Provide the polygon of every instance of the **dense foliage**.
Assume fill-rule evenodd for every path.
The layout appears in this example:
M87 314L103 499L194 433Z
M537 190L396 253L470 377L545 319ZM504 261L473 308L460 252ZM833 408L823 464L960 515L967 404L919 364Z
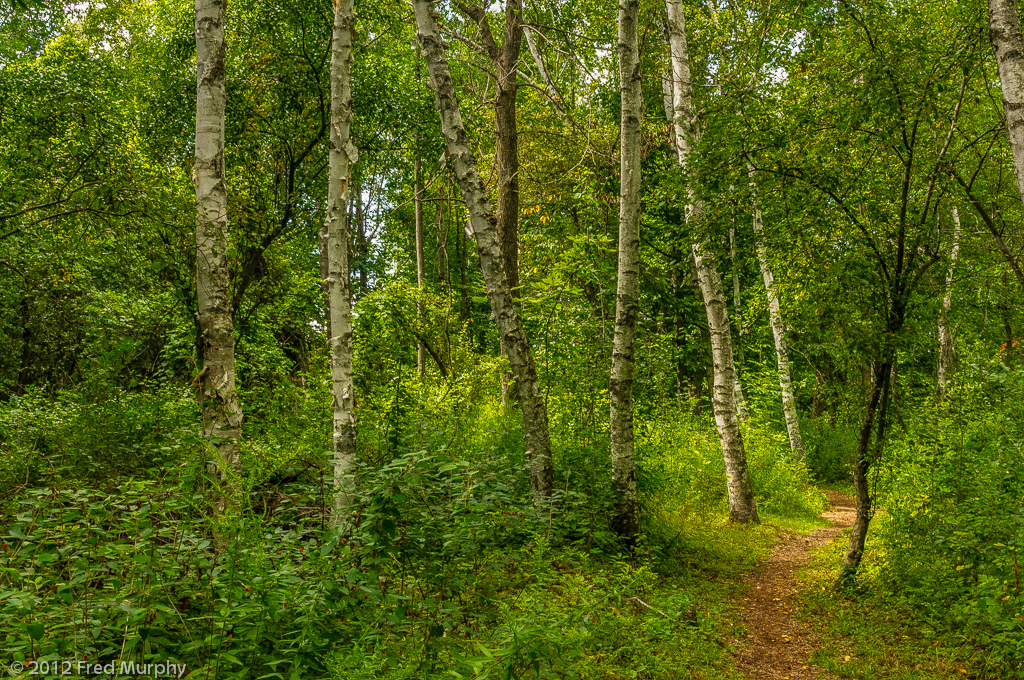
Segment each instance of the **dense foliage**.
M218 516L210 507L209 441L199 438L195 208L192 180L196 58L192 6L179 0L0 3L0 649L0 668L76 661L184 664L193 677L730 678L734 672L724 646L733 578L766 553L775 529L806 529L825 507L818 485L848 485L875 370L892 356L890 414L878 431L870 484L877 503L859 588L829 598L883 596L986 656L981 677L1024 677L1024 506L1021 215L998 84L980 2L708 2L685 6L701 137L689 187L679 165L661 87L668 61L661 4L642 4L643 203L634 408L642 535L634 545L613 532L608 387L615 308L620 113L613 2L528 3L517 105L520 162L519 287L516 292L548 409L556 472L553 497L535 505L517 405L501 388L507 370L460 196L416 46L410 6L389 0L357 2L352 139L359 148L350 209L358 466L355 503L345 523L331 525L331 374L319 231L325 216L332 2L237 0L228 6L226 161L231 299L243 420L242 470L230 486L231 512ZM709 324L687 252L696 238L711 244L728 293L736 362L749 415L742 430L763 527L729 526L725 471L713 416ZM479 27L450 4L438 3L463 114L485 180L495 173L494 73L477 48ZM762 266L771 266L787 335L806 458L790 455ZM425 285L417 286L413 175L416 158L422 164ZM940 314L955 338L950 383L937 388ZM696 227L685 219L688 188L705 202L706 219ZM763 217L763 237L754 236L754 209Z

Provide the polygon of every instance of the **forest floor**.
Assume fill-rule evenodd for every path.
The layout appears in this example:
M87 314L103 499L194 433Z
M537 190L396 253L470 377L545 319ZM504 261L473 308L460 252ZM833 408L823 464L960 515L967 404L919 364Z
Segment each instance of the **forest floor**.
M799 604L796 571L810 561L813 551L826 546L838 537L844 528L851 527L855 519L855 499L841 492L829 489L827 493L831 508L822 515L831 524L808 535L783 530L767 559L757 570L749 573L744 580L749 589L737 597L737 604L742 614L741 621L746 631L746 638L731 641L735 649L733 657L737 670L748 680L833 680L837 677L812 664L811 659L821 640L793 615Z

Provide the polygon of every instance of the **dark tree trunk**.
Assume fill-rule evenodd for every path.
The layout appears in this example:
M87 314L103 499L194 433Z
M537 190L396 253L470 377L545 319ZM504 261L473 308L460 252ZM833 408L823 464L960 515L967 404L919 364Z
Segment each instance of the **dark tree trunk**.
M535 504L541 506L553 491L554 473L546 404L537 374L536 367L508 282L502 262L495 218L464 127L444 48L429 0L414 0L418 39L427 63L436 107L440 115L442 131L467 209L474 234L486 291L500 336L508 349L510 365L515 378L521 408Z

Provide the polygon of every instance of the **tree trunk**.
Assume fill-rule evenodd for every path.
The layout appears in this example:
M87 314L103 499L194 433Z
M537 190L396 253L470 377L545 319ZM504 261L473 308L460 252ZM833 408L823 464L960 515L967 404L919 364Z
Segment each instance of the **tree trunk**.
M938 324L939 346L939 355L937 385L937 398L940 403L945 399L947 382L952 373L953 355L953 342L951 332L949 328L947 316L951 306L953 277L959 249L959 242L961 226L957 206L953 205L952 212L954 227L950 257L950 261L945 283L945 290Z
M421 156L418 146L419 138L417 134L417 148L414 163L414 211L415 233L415 250L418 294L417 305L417 316L422 319L424 310L422 297L425 291L425 266L423 216L423 192L421 184ZM425 348L422 342L417 343L417 372L420 378L423 378L425 370Z
M724 292L714 259L707 242L703 240L692 245L693 260L705 305L710 330L714 371L712 403L727 473L731 521L755 523L759 520L737 417L735 395L735 370L732 350L731 331ZM690 163L697 134L692 99L692 87L685 28L685 21L681 0L667 0L668 29L673 71L674 128L679 161L685 174L690 175ZM702 218L703 204L696 194L693 178L688 176L689 198L687 221L694 230Z
M989 18L989 37L995 53L1002 90L1007 129L1020 197L1024 203L1024 41L1022 37L1020 16L1016 0L988 0Z
M789 357L785 334L785 327L781 318L780 307L774 284L773 274L768 260L766 247L764 243L763 226L753 166L748 165L748 173L750 178L752 194L753 227L757 243L757 251L769 307L769 319L774 339L783 409L793 458L797 462L803 459L805 454L793 390Z
M495 159L498 188L497 195L497 230L505 270L511 293L516 298L520 296L518 265L519 171L517 116L516 104L518 85L518 62L523 31L519 18L522 3L517 0L507 0L506 13L506 31L500 56L495 61L497 76L497 90L494 102L496 130L496 152ZM502 375L502 399L505 404L515 393L514 375ZM502 354L508 355L508 348L502 340Z
M444 216L444 211L448 203L448 197L444 196L445 201L438 201L436 214L437 218L436 235L437 289L439 293L446 294L450 291L449 277L448 230ZM439 199L443 196L440 192Z
M196 188L197 214L196 231L197 303L202 367L198 380L203 418L203 434L217 450L218 460L207 466L211 472L220 471L222 478L229 471L240 472L240 431L243 415L235 388L233 325L228 266L227 203L224 153L225 87L225 52L224 25L226 0L196 0L197 89L194 175ZM222 513L227 507L227 498L219 495L214 500L215 508Z
M610 412L610 437L613 484L618 495L618 507L613 522L614 530L632 546L639 529L639 508L636 491L632 394L634 367L634 345L638 307L639 281L639 249L641 190L641 138L642 100L638 37L639 0L625 0L619 5L618 26L618 44L621 96L620 172L621 178L616 309L609 388Z
M457 229L457 238L460 275L461 320L466 322L471 316L470 304L467 277L467 252L468 250L466 229Z
M494 102L496 129L496 167L498 187L497 196L497 230L501 243L501 251L509 286L514 297L519 297L518 248L519 187L519 169L517 115L518 64L523 36L521 19L522 7L521 0L507 0L505 33L502 47L495 62L497 74L497 89Z
M671 64L662 73L662 77L661 81L662 87L662 103L665 113L666 119L670 125L674 118L674 113L673 90Z
M350 165L358 161L358 152L349 139L352 114L350 68L353 59L352 42L354 15L353 0L338 0L335 4L330 72L331 88L331 127L329 157L329 177L326 222L328 237L328 278L332 383L333 437L335 493L334 521L339 522L353 501L354 487L353 473L356 460L356 431L352 355L352 335L348 203L351 182Z
M417 33L428 68L436 107L440 115L442 131L469 215L471 226L477 242L477 248L486 291L500 335L506 346L519 397L531 472L531 486L538 506L551 495L554 477L547 412L534 361L511 292L503 263L496 218L492 209L463 125L456 95L445 53L445 43L441 40L429 0L414 0Z
M555 107L558 112L563 115L566 113L557 88L549 72L544 63L542 55L539 51L532 36L535 29L524 29L524 34L531 56L544 84L549 99Z
M733 313L732 317L736 332L735 357L736 371L735 390L735 399L738 419L741 423L746 420L748 413L747 407L742 387L742 383L739 366L743 366L744 360L742 341L742 329L738 320L741 309L741 291L737 260L735 240L735 227L730 227L730 261L731 265L734 300Z
M358 299L368 294L368 270L369 244L366 229L361 190L359 183L353 182L352 187L354 192L355 212L354 220L355 228L355 253L360 262L359 273L359 287L354 296Z
M873 503L868 478L870 467L880 454L884 439L889 399L889 382L891 375L892 361L888 359L876 363L872 376L873 384L868 406L859 432L854 469L854 484L856 492L857 517L851 531L848 548L836 587L842 589L854 583L863 555L868 528L871 519ZM877 414L878 421L874 451L871 446L872 432Z
M500 47L495 40L487 20L486 6L455 4L461 12L478 23L483 46L492 62L496 75L496 92L494 102L496 137L495 166L497 178L497 232L503 265L512 295L519 298L518 250L519 172L517 116L517 99L519 72L518 65L524 33L521 0L506 0L505 23L503 41ZM503 404L515 391L514 376L503 375L501 387ZM501 351L503 355L509 354L505 342L501 339Z
M693 245L693 255L709 323L714 371L714 382L712 394L712 403L727 473L731 520L742 523L759 521L736 408L735 379L730 326L724 291L714 261L714 256L707 250L707 242Z

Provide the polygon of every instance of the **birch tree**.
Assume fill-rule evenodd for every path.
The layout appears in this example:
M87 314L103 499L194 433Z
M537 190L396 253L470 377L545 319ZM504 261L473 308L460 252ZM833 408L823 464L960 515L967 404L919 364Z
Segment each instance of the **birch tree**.
M953 350L953 341L948 322L948 314L951 309L953 276L958 256L961 225L957 206L953 205L951 210L954 228L944 293L938 324L939 346L939 357L937 373L937 396L939 403L945 399L947 382L952 372Z
M736 231L734 226L729 229L730 247L730 261L732 273L733 295L733 312L732 319L736 332L736 342L734 354L734 364L743 365L742 328L739 322L742 300L736 244ZM737 368L734 388L737 417L740 422L745 422L748 416L748 412L742 386L742 379Z
M352 354L352 330L348 206L351 182L350 166L358 161L358 152L350 140L352 113L350 68L352 61L352 41L354 17L354 0L337 0L335 4L331 49L330 79L331 83L329 171L326 220L328 259L327 283L329 296L335 498L334 502L335 522L340 522L343 513L352 503L354 487L352 474L356 459L356 434Z
M614 523L616 533L631 541L639 531L639 509L636 492L632 395L634 367L634 345L638 307L639 279L639 239L641 196L641 154L642 100L638 37L639 0L625 0L619 5L618 24L618 44L621 97L619 230L615 324L609 385L612 480L618 496L618 507Z
M988 0L989 38L994 49L1002 90L1007 129L1020 198L1024 203L1024 49L1018 3L1014 0Z
M496 41L487 18L486 5L455 3L459 11L476 23L480 32L482 54L490 60L496 76L494 101L495 123L495 165L497 189L496 223L503 264L510 288L515 293L519 286L518 263L519 179L517 96L519 81L518 67L524 33L521 0L506 0L504 28L501 45Z
M752 197L753 227L757 244L758 257L768 303L769 320L772 330L776 353L777 365L783 408L793 459L800 462L804 457L804 450L795 399L792 384L790 364L784 325L781 317L779 302L775 287L773 273L769 261L764 239L762 215L759 202L754 167L748 166Z
M706 239L700 239L691 246L691 253L703 299L710 329L714 375L712 403L726 470L731 520L742 523L759 521L758 515L737 415L735 386L736 378L726 297L713 254ZM699 137L692 99L692 84L682 2L678 0L667 0L668 30L672 65L673 105L673 122L679 162L687 178L689 197L686 215L687 222L695 232L702 219L703 204L696 191L691 170L694 147Z
M489 59L494 70L496 90L493 101L495 117L495 165L497 190L496 224L502 259L509 287L514 297L519 296L518 233L520 191L518 141L517 97L519 83L519 61L524 34L521 0L506 0L504 29L500 46L495 39L487 17L487 5L455 3L460 12L477 24L482 42L478 50ZM501 380L502 402L506 402L510 393L512 376L504 375ZM502 338L502 353L507 355L508 351Z
M464 127L446 55L446 44L441 38L430 0L413 0L419 42L428 67L429 81L439 115L444 139L469 216L469 225L475 237L486 292L501 339L507 351L519 398L523 421L525 442L530 463L531 487L535 496L535 504L540 505L552 492L554 477L547 411L534 360L511 291L502 256L496 217L491 205Z
M240 470L240 430L243 414L235 387L233 323L228 264L227 198L224 151L225 89L225 46L224 28L226 0L195 0L195 19L197 59L197 86L194 175L197 207L196 234L196 275L200 362L203 366L196 380L200 393L203 422L202 434L216 448L218 459L208 465L209 471L225 477ZM227 497L219 495L214 501L216 509L222 513L227 507Z

